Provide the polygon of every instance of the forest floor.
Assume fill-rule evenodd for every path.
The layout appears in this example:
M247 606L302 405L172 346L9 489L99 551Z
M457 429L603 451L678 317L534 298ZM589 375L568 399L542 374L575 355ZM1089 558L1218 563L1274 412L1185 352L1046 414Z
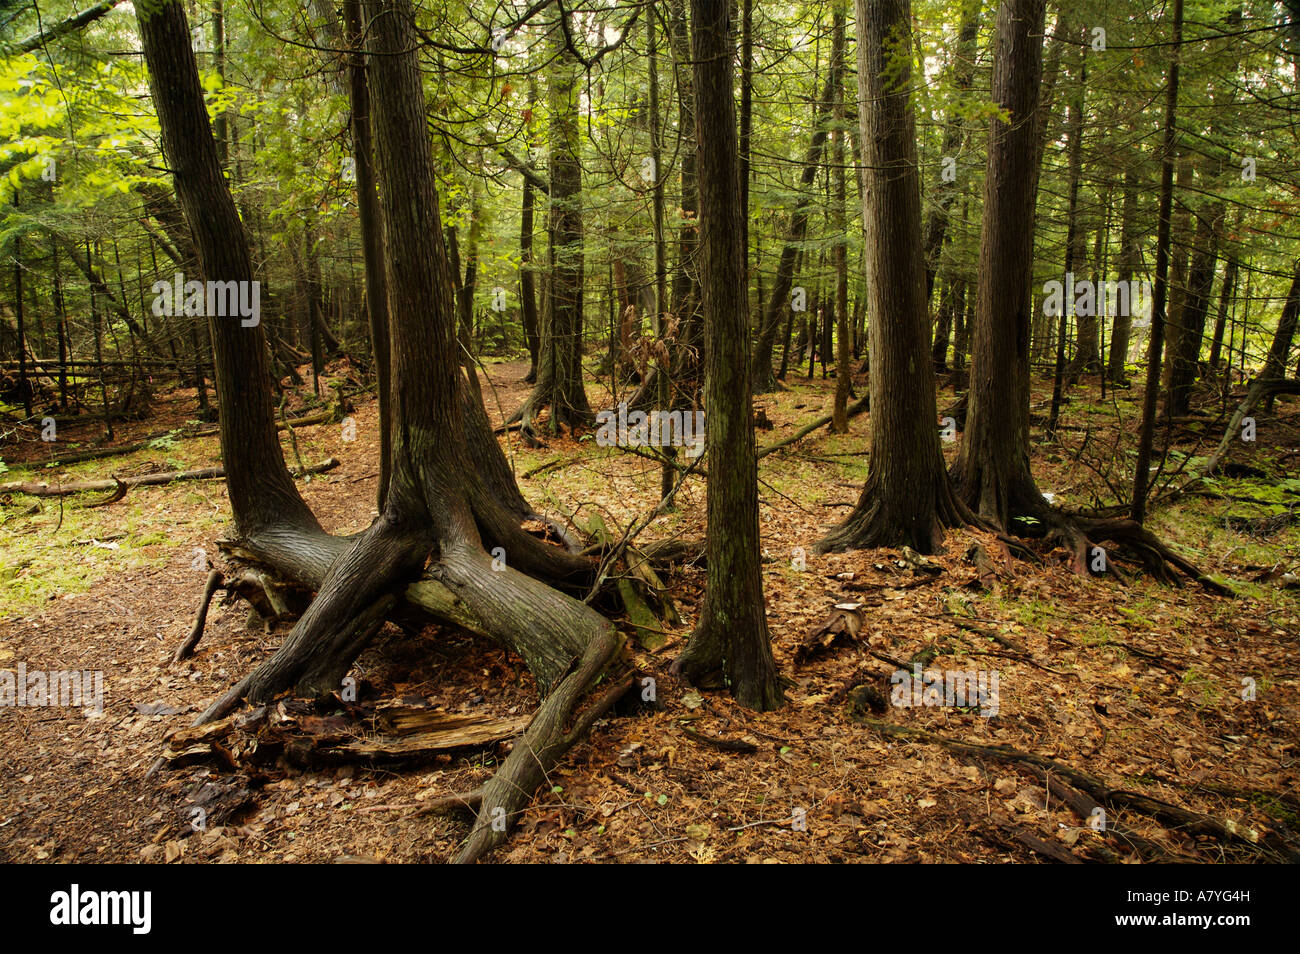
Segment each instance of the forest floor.
M1041 563L1002 560L993 534L954 530L930 569L917 570L892 549L817 556L812 545L857 499L866 470L866 414L842 437L821 431L760 461L764 582L776 660L790 682L783 710L754 715L720 693L696 692L668 672L696 616L706 574L687 565L667 579L683 619L654 653L628 642L634 666L655 679L657 708L603 720L563 761L495 861L904 862L1276 860L1300 843L1300 651L1300 548L1300 403L1285 398L1258 419L1258 439L1231 452L1257 475L1218 479L1212 493L1156 505L1147 525L1181 553L1237 591L1236 599L1154 582L1117 557L1102 576L1077 575L1065 550L1037 549ZM101 496L0 499L0 669L103 671L103 713L67 708L0 708L0 861L417 862L446 860L469 831L464 815L426 809L433 798L474 788L494 770L508 742L408 763L295 766L282 759L254 767L203 761L147 775L169 731L181 727L277 646L286 630L248 629L246 605L215 603L196 655L179 664L169 658L190 627L228 515L221 481L135 488L110 506L82 508ZM363 701L402 699L456 713L520 718L536 707L535 685L519 660L486 642L431 627L414 635L388 625L358 662ZM539 512L580 521L597 512L616 533L657 503L658 465L590 440L554 439L528 450L512 435L506 446L518 474L559 461L520 485ZM1035 431L1033 466L1040 486L1066 508L1090 508L1133 448L1138 391L1100 394L1094 378L1072 392L1057 443ZM120 443L161 434L145 451L77 465L21 471L20 463L93 446L102 424L64 425L54 446L23 433L0 449L14 478L67 481L219 464L217 438L179 436L194 407L193 390L157 394L150 418L117 427ZM297 452L308 465L335 455L342 465L299 486L328 531L358 532L374 517L377 405L366 395L354 399L355 439L337 422L296 429ZM890 674L915 663L942 670L997 672L996 715L965 706L890 707ZM1024 761L897 734L906 729L1046 757L1096 779L1108 811L1106 831L1095 830L1086 801L1063 802L1060 768L1044 774ZM828 410L835 381L797 375L786 392L759 398L774 426L758 435L764 446ZM705 483L693 477L641 540L704 533ZM1223 427L1214 395L1199 396L1213 407L1206 424L1180 423L1169 466L1193 465L1216 445ZM519 360L489 365L487 401L493 417L514 410L526 393ZM996 558L982 573L963 558L974 543ZM213 810L202 831L191 824L196 800ZM607 386L591 382L592 406L609 406ZM1038 382L1036 416L1051 383Z

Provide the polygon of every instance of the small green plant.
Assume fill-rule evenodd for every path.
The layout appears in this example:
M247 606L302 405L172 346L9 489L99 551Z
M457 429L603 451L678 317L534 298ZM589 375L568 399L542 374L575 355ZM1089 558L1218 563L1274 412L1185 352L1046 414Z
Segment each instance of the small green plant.
M176 435L180 432L173 430L166 434L154 439L150 441L148 446L152 449L169 452L175 449L177 445Z

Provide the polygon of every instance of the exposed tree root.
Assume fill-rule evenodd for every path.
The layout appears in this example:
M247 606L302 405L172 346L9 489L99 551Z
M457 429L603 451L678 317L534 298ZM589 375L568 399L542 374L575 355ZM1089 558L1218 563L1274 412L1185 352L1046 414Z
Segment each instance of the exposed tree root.
M1109 519L1072 516L1048 506L1045 501L1036 510L1024 535L1042 537L1048 542L1060 542L1073 552L1072 567L1081 575L1111 573L1122 576L1122 572L1111 562L1112 553L1099 546L1104 542L1116 544L1121 551L1139 560L1147 572L1164 583L1177 586L1180 582L1177 570L1210 591L1222 596L1235 597L1235 592L1229 587L1213 579L1141 525L1132 520L1121 518Z
M923 554L941 552L944 530L968 525L991 530L990 525L961 501L953 491L945 471L939 468L930 491L911 482L895 481L896 486L906 491L888 498L880 490L881 481L875 472L869 475L858 502L846 519L816 544L817 553L907 545Z
M1052 759L1000 745L986 746L958 741L917 728L864 719L864 723L882 734L940 746L960 755L981 759L990 759L1022 766L1040 777L1051 776L1090 796L1101 806L1116 809L1128 808L1173 826L1182 832L1210 837L1223 842L1245 847L1278 860L1300 862L1300 853L1294 841L1275 831L1259 832L1230 820L1222 820L1177 806L1141 793L1112 787L1096 777ZM1091 815L1093 804L1077 799L1068 799L1069 806L1080 814L1085 810ZM1130 841L1133 836L1107 818L1105 827ZM1145 847L1167 857L1168 852L1145 842ZM1188 860L1166 857L1162 860Z
M1093 550L1108 541L1139 560L1148 572L1163 582L1177 585L1179 578L1171 567L1218 595L1236 596L1230 588L1212 579L1188 560L1175 552L1139 523L1128 519L1087 517L1069 514L1049 504L1035 485L1026 466L1002 475L991 465L975 471L975 486L957 486L958 495L968 501L977 500L980 512L997 525L1022 538L1034 538L1063 543L1073 554L1072 566L1080 574L1118 571L1111 564L1109 551L1097 555ZM961 477L959 461L951 471L955 481ZM998 536L1006 543L1011 539L1006 533Z
M586 691L605 670L618 648L619 640L612 628L606 623L597 638L593 639L577 666L542 704L534 718L499 769L483 787L476 821L466 842L454 861L459 864L472 863L504 842L520 811L562 757L632 686L634 677L630 674L623 677L574 719L572 727L566 731L566 724Z
M173 662L179 662L192 655L204 632L207 616L211 601L216 591L224 585L225 579L221 571L214 569L209 574L192 629L185 639L177 648L173 656Z

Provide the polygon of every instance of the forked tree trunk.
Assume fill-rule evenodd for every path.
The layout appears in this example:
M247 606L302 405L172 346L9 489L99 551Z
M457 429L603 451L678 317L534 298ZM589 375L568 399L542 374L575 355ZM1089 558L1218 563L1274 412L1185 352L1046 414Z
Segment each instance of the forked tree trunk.
M779 707L784 701L768 633L762 585L755 446L751 415L751 391L747 349L746 266L740 219L742 215L732 64L735 49L731 34L729 5L711 0L692 0L692 45L696 98L702 242L702 283L706 334L706 436L710 473L707 490L708 534L708 584L699 622L675 667L699 686L727 685L740 704L760 711Z
M213 325L222 406L221 437L239 553L319 592L278 651L207 710L200 719L217 718L243 698L263 700L287 688L317 693L333 689L399 597L439 619L497 639L523 655L550 697L482 795L480 817L459 859L472 860L497 843L536 785L575 737L564 726L577 700L610 660L617 643L610 626L591 609L523 573L590 580L591 563L547 546L520 530L517 517L497 500L473 466L466 441L451 272L443 244L411 4L381 0L366 6L366 35L370 37L373 121L385 248L392 379L380 384L390 389L395 420L390 488L383 512L367 530L349 540L324 535L290 480L276 441L262 328L244 328L236 321ZM244 281L252 276L247 243L221 173L189 40L188 23L179 2L136 7L166 152L185 214L193 230L205 278ZM496 572L484 547L503 546L508 565ZM418 579L431 550L437 562Z
M856 0L859 117L867 176L863 214L867 227L867 280L870 297L870 403L871 407L869 473L859 501L845 521L817 544L820 551L906 545L924 553L935 552L941 545L944 527L959 525L972 515L954 497L941 452L937 422L936 383L931 360L921 223L920 190L912 106L912 48L910 0Z

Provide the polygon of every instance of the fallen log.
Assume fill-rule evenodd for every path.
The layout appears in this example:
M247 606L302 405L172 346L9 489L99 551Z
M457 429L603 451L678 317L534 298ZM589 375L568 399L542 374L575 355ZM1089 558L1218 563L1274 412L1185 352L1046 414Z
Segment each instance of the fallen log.
M186 471L176 471L102 480L92 480L53 485L43 482L11 482L0 484L0 494L10 494L14 493L45 497L67 496L85 492L118 491L122 485L126 487L165 485L176 481L191 480L224 479L225 467L211 467ZM304 469L295 468L291 471L296 476L322 473L337 467L341 463L333 457Z
M756 458L760 459L784 447L794 443L816 430L829 424L832 420L832 415L826 415L816 419L797 431L792 435L774 443L758 449L756 453ZM869 400L869 395L858 400L847 409L847 418L851 419L868 410Z
M154 442L167 439L176 440L213 436L218 435L218 427L214 425L206 425L189 430L156 432L134 443L72 453L51 459L38 459L10 464L10 469L58 467L137 452L149 448ZM334 415L334 411L323 411L287 420L288 427L300 427L328 422ZM287 429L284 421L277 423L277 430Z

